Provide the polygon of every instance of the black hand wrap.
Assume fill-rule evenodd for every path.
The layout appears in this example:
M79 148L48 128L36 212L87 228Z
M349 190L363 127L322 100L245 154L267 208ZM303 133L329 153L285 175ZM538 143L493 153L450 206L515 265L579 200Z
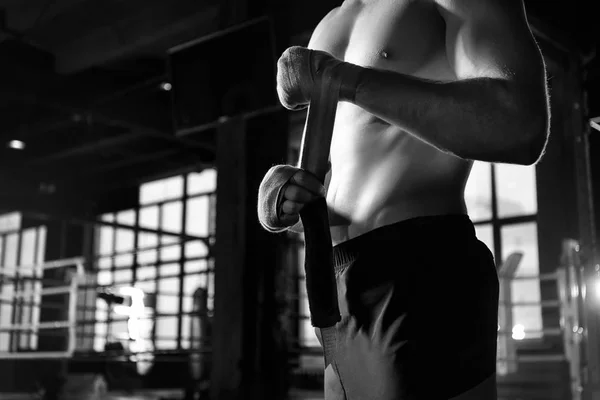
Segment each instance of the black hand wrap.
M282 190L284 186L299 169L289 165L278 165L273 167L268 171L263 179L259 188L257 210L260 223L265 229L271 232L282 232L288 229L290 225L285 225L279 218L280 209L283 201Z

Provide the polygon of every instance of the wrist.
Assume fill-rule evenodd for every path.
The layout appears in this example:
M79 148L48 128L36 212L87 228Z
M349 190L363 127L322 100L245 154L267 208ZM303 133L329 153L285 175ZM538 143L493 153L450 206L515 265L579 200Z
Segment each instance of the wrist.
M354 64L337 59L333 57L328 57L320 61L320 66L316 68L317 74L317 79L322 84L324 80L334 81L339 86L339 100L342 101L354 102L356 93L359 85L361 76L364 68Z
M360 83L360 79L364 68L354 64L346 62L342 62L339 67L338 71L340 82L339 100L354 103L357 91Z

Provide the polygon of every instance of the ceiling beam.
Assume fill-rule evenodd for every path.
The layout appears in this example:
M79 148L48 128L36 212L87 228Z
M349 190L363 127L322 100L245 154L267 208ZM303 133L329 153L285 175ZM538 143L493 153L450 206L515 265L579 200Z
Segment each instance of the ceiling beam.
M27 162L28 167L37 167L47 165L47 164L63 160L68 158L92 153L100 151L120 145L126 144L143 136L138 133L135 132L126 134L118 136L91 142L55 153L46 156L38 157L35 159Z
M106 26L92 31L81 37L77 37L54 50L56 61L57 72L64 74L71 74L95 66L99 66L116 60L150 51L164 54L167 49L183 42L197 38L213 31L217 28L218 12L218 5L192 0L181 0L176 3L164 1L151 3L146 7L141 7L128 18L123 18L114 22L111 26Z
M52 127L70 125L80 120L85 123L98 123L109 126L121 127L142 135L162 140L175 146L182 148L202 150L214 150L212 144L186 138L174 136L169 112L163 105L156 103L140 104L137 99L132 100L130 106L113 107L109 102L98 108L87 108L85 100L81 99L82 86L87 87L87 91L93 92L94 82L81 83L73 84L70 80L47 71L40 71L40 75L45 77L44 83L38 85L32 84L22 76L15 79L0 78L3 97L31 105L41 105L57 111L68 117L54 117L23 127L16 128L14 132L6 134L10 137L21 135L30 137L50 131ZM123 93L127 88L121 88Z

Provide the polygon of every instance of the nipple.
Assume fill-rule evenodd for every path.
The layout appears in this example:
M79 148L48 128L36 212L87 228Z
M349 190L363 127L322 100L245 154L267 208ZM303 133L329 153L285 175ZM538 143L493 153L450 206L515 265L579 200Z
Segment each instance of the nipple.
M380 54L382 58L387 59L388 59L389 56L387 52L383 50L382 50Z

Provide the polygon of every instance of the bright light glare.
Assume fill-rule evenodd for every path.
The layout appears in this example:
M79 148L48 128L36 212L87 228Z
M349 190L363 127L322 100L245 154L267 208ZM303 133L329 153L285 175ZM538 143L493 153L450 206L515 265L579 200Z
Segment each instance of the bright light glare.
M141 289L133 287L119 287L118 290L119 294L133 297L134 298L142 298L144 297L144 293Z
M140 320L144 315L145 310L144 299L145 294L141 289L133 287L119 287L118 290L119 294L131 297L131 306L117 305L113 306L113 310L116 314L130 317L127 322L128 326L129 339L136 340L140 339L140 326L141 322Z
M160 86L161 90L168 91L170 91L172 88L172 84L168 82L162 82Z
M523 340L525 337L525 328L523 325L519 324L518 324L514 326L512 332L512 338L515 340Z
M22 150L25 148L25 144L23 141L17 140L12 140L8 143L8 147L13 149Z
M118 305L114 305L113 308L114 313L118 315L127 316L131 315L130 314L130 307L128 306Z
M595 285L595 293L598 301L600 301L600 277L596 277L594 287Z

